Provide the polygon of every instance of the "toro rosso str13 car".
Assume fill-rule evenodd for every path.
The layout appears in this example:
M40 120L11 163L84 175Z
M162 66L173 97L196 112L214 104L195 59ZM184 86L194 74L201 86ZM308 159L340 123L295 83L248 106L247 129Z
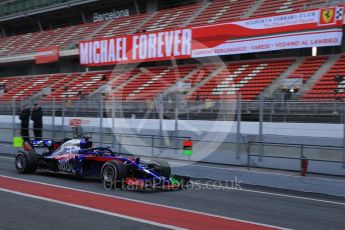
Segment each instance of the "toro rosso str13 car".
M87 138L77 139L69 140L64 143L55 142L51 140L38 140L28 141L24 143L24 151L18 151L15 160L15 167L19 173L33 173L37 170L44 170L52 172L73 175L81 178L88 177L97 177L101 179L105 188L111 188L124 186L133 188L168 189L181 188L187 184L189 180L187 177L171 176L171 169L168 162L156 159L148 161L144 161L137 157L132 156L126 157L120 155L114 152L109 148L99 147L92 147L92 142Z

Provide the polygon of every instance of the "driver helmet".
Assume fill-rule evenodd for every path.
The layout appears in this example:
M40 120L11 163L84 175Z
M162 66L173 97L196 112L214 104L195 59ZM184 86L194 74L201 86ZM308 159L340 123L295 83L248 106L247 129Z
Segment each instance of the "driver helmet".
M84 139L80 140L80 148L83 149L88 149L92 148L93 144L91 140L89 139L91 138L85 137Z

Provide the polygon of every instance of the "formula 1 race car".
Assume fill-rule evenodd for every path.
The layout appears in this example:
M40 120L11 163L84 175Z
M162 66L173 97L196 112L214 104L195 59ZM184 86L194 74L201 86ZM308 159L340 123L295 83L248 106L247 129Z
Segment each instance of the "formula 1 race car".
M26 141L24 144L24 151L18 151L15 160L15 167L19 173L33 173L37 170L44 170L52 172L73 175L81 178L88 177L97 177L101 179L105 188L120 188L161 189L179 189L184 187L188 182L190 178L178 176L171 176L171 169L168 163L163 160L155 159L148 161L144 161L139 158L134 156L124 157L112 151L110 148L98 147L92 148L92 142L87 138L77 139L69 140L63 143L50 140L40 140Z

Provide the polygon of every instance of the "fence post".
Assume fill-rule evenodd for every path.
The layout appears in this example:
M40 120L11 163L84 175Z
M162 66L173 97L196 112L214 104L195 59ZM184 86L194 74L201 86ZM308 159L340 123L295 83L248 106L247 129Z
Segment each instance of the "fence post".
M342 161L345 162L345 109L344 111L345 107L344 106L343 111L343 118L344 116L343 123L343 154ZM345 168L345 163L343 163L343 168Z
M287 103L285 100L284 102L283 106L284 104L283 118L284 122L287 122Z
M301 147L300 168L300 175L302 176L306 176L306 174L308 170L308 160L304 155L304 146L302 143Z
M115 139L116 139L115 132L116 134L115 129L115 99L113 95L112 98L112 116L111 120L112 124L111 122L112 132L112 147L114 147Z
M65 120L65 100L63 97L62 104L62 116L61 120L62 118L62 123L61 123L63 135L63 139L65 139L66 135L65 137L65 126L64 128Z
M73 103L73 117L76 117L77 103L79 102L75 101Z
M219 102L221 103L220 108L222 112L222 117L223 121L226 121L226 117L225 110L226 106L225 108L225 102L223 101Z
M163 104L163 97L161 94L159 97L159 135L162 136L163 136L163 115L164 111Z
M115 131L115 99L113 95L112 100L112 131L115 132L114 129Z
M16 110L16 100L13 96L12 105L12 136L13 138L16 134L16 126L15 122Z
M186 100L186 107L185 108L187 112L187 120L190 120L190 113L189 106L189 102L190 101Z
M174 134L175 139L174 144L175 147L177 146L178 146L179 141L178 140L178 128L179 130L178 123L179 119L180 101L180 97L179 93L176 93L176 97L175 110L175 130ZM178 150L176 148L174 148L175 155L176 154L178 154Z
M179 95L177 92L176 96L175 111L175 136L177 136L178 128L179 111L179 103L180 105L179 100Z
M250 170L250 142L247 142L247 170Z
M151 147L151 156L154 156L154 137L152 134L151 139L152 139L151 142L152 146Z
M264 105L264 100L263 95L260 95L259 113L259 143L260 141L259 150L259 158L260 162L262 160L263 152L263 121Z
M104 102L103 97L101 97L100 110L100 145L102 148L103 144L103 114Z
M54 139L55 133L55 124L56 108L56 104L55 97L53 97L52 106L52 136L51 134L52 139Z
M302 143L301 148L300 155L301 161L304 156L304 146Z
M162 150L161 146L163 146L163 115L164 111L163 102L163 95L160 95L159 100L159 110L160 108L159 115L159 133L160 139L159 154L163 153L160 151Z
M122 147L121 149L122 142L121 144L122 140L122 134L119 134L119 152L121 155Z
M270 111L270 122L274 121L273 120L274 107L273 106L273 100L271 100L270 105L271 106Z
M241 140L240 142L241 134L241 125L242 107L242 98L241 94L239 94L237 100L237 104L236 108L237 112L237 131L236 140L237 144L236 151L236 158L238 159L240 158L241 146Z

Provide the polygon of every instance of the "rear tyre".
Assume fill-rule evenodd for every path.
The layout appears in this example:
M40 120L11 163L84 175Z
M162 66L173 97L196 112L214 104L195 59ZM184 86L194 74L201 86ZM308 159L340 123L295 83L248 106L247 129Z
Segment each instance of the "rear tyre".
M101 170L101 179L103 184L105 188L109 189L114 188L119 188L124 184L124 180L127 176L127 172L126 168L123 164L122 162L114 161L109 161L104 164Z
M38 166L38 158L35 152L31 151L26 152L22 151L19 151L15 159L15 164L16 170L20 173L24 174L25 173L33 173L37 170Z
M171 168L168 162L164 160L157 159L149 162L149 166L155 171L161 175L169 179L171 175Z

